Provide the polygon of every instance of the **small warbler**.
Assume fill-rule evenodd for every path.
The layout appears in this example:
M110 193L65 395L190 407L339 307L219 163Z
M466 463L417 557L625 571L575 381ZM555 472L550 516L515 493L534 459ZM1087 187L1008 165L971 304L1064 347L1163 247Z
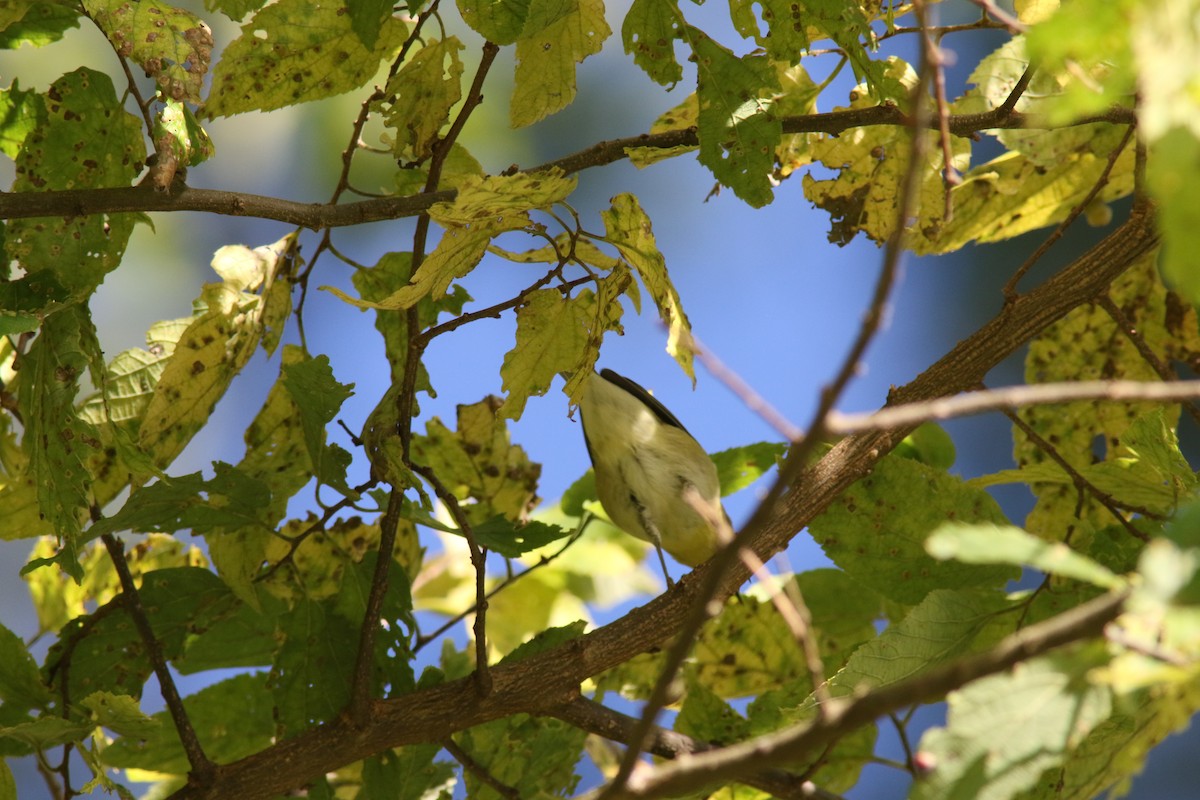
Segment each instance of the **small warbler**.
M585 440L594 469L597 495L607 515L621 530L655 545L668 586L673 585L661 551L665 550L686 566L695 566L713 556L720 544L732 534L729 519L722 506L716 468L706 452L671 412L636 382L606 369L589 376L579 403Z

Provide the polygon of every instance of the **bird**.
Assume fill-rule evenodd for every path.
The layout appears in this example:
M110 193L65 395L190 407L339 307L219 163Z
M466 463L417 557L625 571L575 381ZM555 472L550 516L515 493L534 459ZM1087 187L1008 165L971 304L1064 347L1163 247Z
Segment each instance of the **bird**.
M664 549L683 565L695 566L709 559L732 533L728 517L721 503L717 468L702 447L671 412L640 385L610 369L588 375L579 403L585 442L594 469L597 496L608 517L620 530L655 545L668 587L674 586L663 555Z

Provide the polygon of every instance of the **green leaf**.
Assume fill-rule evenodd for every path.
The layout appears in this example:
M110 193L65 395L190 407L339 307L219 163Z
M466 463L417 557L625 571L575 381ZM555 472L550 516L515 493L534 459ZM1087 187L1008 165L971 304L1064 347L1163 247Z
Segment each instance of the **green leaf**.
M348 703L359 632L342 617L334 612L332 601L318 602L301 598L292 611L281 618L280 632L284 639L271 673L272 692L278 716L279 735L290 736L308 729L315 724L333 719Z
M215 146L194 115L191 109L181 101L167 99L154 121L154 135L160 157L169 152L180 165L185 167L196 166L211 157L215 151Z
M414 162L424 160L432 154L440 132L449 121L450 111L462 98L461 80L464 68L460 55L463 45L455 36L428 42L416 54L409 57L402 68L389 80L386 90L388 98L382 106L383 118L391 133L393 154L402 162Z
M1014 604L1000 592L967 589L958 591L938 590L930 593L899 622L891 625L882 633L855 650L842 669L830 678L830 691L835 696L849 696L855 693L897 683L961 656L990 646L998 636L995 625L1006 618L1009 630L1015 620L1011 614ZM801 708L806 710L813 701L810 697Z
M120 735L144 739L156 732L161 723L143 714L136 699L127 695L119 695L103 691L93 693L80 701L80 706L92 713L92 718L95 723Z
M200 103L200 91L208 70L213 44L212 33L208 26L196 16L159 0L141 0L135 4L123 0L82 0L88 14L104 33L117 52L141 66L148 76L154 78L163 97L176 101Z
M674 40L679 36L683 22L683 16L679 10L677 0L633 0L622 25L622 37L625 53L633 55L635 63L660 85L671 87L682 79L682 68L674 56Z
M18 399L26 431L22 442L29 459L25 479L35 489L41 518L48 522L62 545L58 558L63 568L77 580L82 577L77 559L83 515L91 500L90 489L91 476L85 462L99 445L93 428L78 418L73 407L81 375L88 367L87 342L93 334L86 309L71 307L48 317L24 358L18 388ZM29 536L44 532L40 525L17 534Z
M237 675L207 687L183 700L185 710L207 756L219 764L227 764L267 748L275 741L272 703L265 672ZM101 760L111 767L127 769L134 768L175 775L186 775L190 767L168 712L162 710L151 717L158 725L144 736L122 736L102 751ZM238 731L238 736L230 735L230 731Z
M98 393L85 400L79 408L80 418L99 426L107 422L121 423L140 419L149 403L156 385L175 350L175 345L194 318L183 318L155 323L146 333L147 348L134 348L120 353L111 361L106 370L102 395Z
M270 502L270 491L258 480L223 462L214 462L214 478L206 479L198 472L176 478L164 478L133 492L120 511L93 524L87 531L91 537L124 530L173 532L188 530L199 536L219 527L261 526L259 510Z
M94 731L94 724L65 719L57 716L43 716L33 721L11 726L0 726L0 741L7 739L23 743L37 750L43 750L71 742L81 742Z
M595 486L595 472L590 467L582 476L572 483L564 493L560 501L560 507L565 514L571 517L582 517L585 511L585 503L589 501L599 501Z
M254 580L273 547L279 544L279 539L262 536L264 530L278 530L278 524L285 518L289 501L313 477L313 469L297 407L283 381L283 371L288 365L306 360L307 356L299 346L289 345L282 350L280 374L259 411L248 426L244 435L246 453L236 470L264 486L269 494L261 499L257 511L257 522L226 529L215 529L207 537L209 552L218 572L235 593L247 603L258 609L261 601Z
M364 760L362 768L362 798L386 797L390 800L426 800L448 796L452 793L453 785L457 783L455 765L447 762L433 760L441 750L440 744L408 745L388 751Z
M413 437L411 447L413 458L433 470L439 478L461 501L471 497L475 502L465 506L464 510L472 524L480 524L499 514L512 521L525 519L534 502L541 466L530 461L523 448L511 444L505 421L499 414L500 403L494 396L475 403L457 406L458 431L451 431L436 417L426 423L426 434Z
M0 699L10 708L23 710L43 708L51 702L51 695L43 682L37 666L22 640L6 627L0 624Z
M1027 382L1071 381L1105 379L1159 380L1157 373L1102 306L1083 305L1049 327L1030 343L1025 364ZM1112 486L1110 470L1117 474L1120 491L1146 488L1120 479L1122 467L1098 467L1097 461L1122 460L1131 456L1122 443L1140 418L1156 410L1155 404L1080 402L1022 409L1019 417L1043 440L1053 442L1057 456L1083 475L1093 472ZM1158 275L1157 252L1151 251L1126 270L1109 288L1109 297L1139 332L1142 340L1166 362L1181 358L1196 347L1196 323L1193 311L1185 309L1163 289ZM1014 429L1014 457L1021 471L1032 469L1030 480L1037 502L1022 527L1046 541L1061 539L1068 531L1107 526L1114 521L1111 512L1088 492L1081 496L1040 443L1020 429ZM1141 449L1148 451L1150 440L1159 440L1152 448L1166 452L1175 447L1174 436L1161 426L1140 428ZM1177 468L1168 467L1157 492L1158 500L1173 504L1178 487ZM1046 464L1058 482L1037 483ZM1177 419L1178 407L1166 407L1166 422ZM1143 477L1155 471L1137 467Z
M909 457L938 469L947 470L955 464L956 452L954 442L944 428L934 422L926 422L905 437L894 452L905 457Z
M601 213L606 229L606 238L636 270L659 311L660 318L668 331L667 352L673 356L694 384L693 349L690 323L682 307L679 295L668 274L664 257L658 248L649 218L633 195L625 193L612 198L610 209Z
M687 693L676 722L676 730L697 740L720 746L732 744L748 738L750 734L750 723L716 694L699 681L689 680L687 684Z
M538 549L568 536L573 532L558 526L534 520L530 520L518 525L503 517L495 517L479 525L475 526L472 531L478 544L509 558L516 558L528 552Z
M44 120L26 136L17 156L13 191L38 191L129 186L139 175L146 154L140 120L122 109L111 79L105 74L82 67L54 81L46 95ZM119 263L138 216L133 214L98 214L9 220L7 224L6 247L8 258L15 259L28 274L46 270L76 298L86 298Z
M587 622L580 620L566 625L545 629L506 655L501 663L514 663L553 649L564 643L577 639L582 636L587 627Z
M717 468L722 497L727 496L739 491L752 484L777 464L787 450L787 445L773 442L759 442L753 444L732 448L711 455L711 457Z
M730 600L719 615L706 626L694 650L693 681L722 698L752 697L788 680L807 675L799 645L781 616L770 601L747 597Z
M913 606L935 589L1000 587L1019 575L1019 570L1008 566L966 564L936 561L923 550L926 537L948 519L1003 524L1007 522L993 499L984 491L968 486L959 479L909 459L891 456L882 460L869 476L856 483L809 525L810 532L834 563L862 582L897 602Z
M1027 565L1044 572L1084 581L1106 589L1114 589L1125 585L1125 581L1088 557L1076 552L1062 542L1045 542L1016 527L984 524L948 523L935 530L925 542L926 550L936 558L943 560L953 559L969 564L1004 564Z
M475 31L489 41L499 45L514 44L524 28L531 0L506 0L502 3L495 0L457 0L457 4L464 21Z
M518 797L545 797L571 795L579 782L574 767L582 752L586 734L578 728L555 719L518 714L471 728L454 736L458 743L476 762L485 765L489 775L504 785L512 788ZM478 800L498 800L502 796L480 780L469 770L464 775L467 795Z
M138 432L138 443L159 468L165 468L204 425L233 379L251 358L263 335L263 318L266 308L263 298L251 290L271 285L279 271L289 269L295 246L295 234L291 232L275 243L252 249L242 246L224 246L213 255L212 266L224 279L223 283L206 285L198 302L202 309L179 338L176 348L155 386Z
M67 30L78 27L81 13L78 3L71 0L9 0L5 8L0 9L0 49L17 49L24 45L39 47L59 40Z
M430 210L431 217L446 229L435 250L425 259L406 285L379 302L353 298L334 287L321 286L346 302L361 308L388 310L407 309L426 297L438 298L445 294L452 281L469 273L481 260L491 239L502 232L523 229L532 224L527 212L550 207L564 200L576 187L576 179L555 170L532 174L520 173L509 176L489 176L465 181L453 203L436 203Z
M1111 692L1088 681L1088 672L1107 661L1104 645L1092 645L1025 661L1018 670L985 677L948 696L949 711L946 727L930 729L922 738L919 752L937 766L912 786L914 800L932 800L971 797L987 800L999 800L1033 788L1046 770L1061 765L1068 751L1075 747L1112 712Z
M353 30L365 48L369 50L374 49L383 27L392 15L394 4L391 0L359 0L348 4L348 11L351 17Z
M374 76L383 60L389 59L407 36L405 25L392 16L387 18L372 49L368 49L355 31L353 15L344 13L341 4L310 0L281 0L264 7L242 28L241 36L227 45L213 73L211 90L202 114L211 118L258 110L265 111L337 95L362 86Z
M34 91L23 91L18 88L18 81L14 79L11 87L0 90L0 151L12 159L16 160L26 138L39 125L39 118L44 117L45 107L43 97Z
M314 358L284 365L281 370L281 382L290 394L296 406L307 449L316 474L321 480L349 497L356 495L346 482L346 471L352 457L340 446L326 443L326 425L335 418L342 405L353 393L353 384L339 384L334 377L327 356L321 355Z
M1029 57L1039 65L1039 70L1056 76L1073 74L1089 76L1087 81L1063 80L1065 90L1050 104L1051 120L1057 124L1085 114L1099 113L1117 104L1127 103L1135 91L1136 74L1131 63L1130 34L1134 19L1141 16L1136 10L1142 3L1119 0L1090 9L1077 3L1062 3L1050 18L1031 28L1027 36ZM1160 13L1154 9L1149 16Z
M991 132L1007 148L1024 156L1030 163L1043 168L1055 168L1065 159L1075 160L1081 154L1090 153L1106 159L1124 137L1126 126L1098 123L1087 125L1074 125L1046 130L1004 129ZM978 88L969 91L954 104L954 113L975 113L991 111L1005 103L1029 64L1024 36L1015 36L981 61L967 80ZM1080 82L1080 78L1065 72L1058 73L1040 68L1034 72L1026 90L1016 102L1015 111L1042 116L1054 115L1061 104L1064 91L1071 91L1071 84ZM1100 67L1087 76L1089 82L1102 81L1107 69ZM1129 178L1125 173L1132 165L1124 161L1113 177Z
M699 30L689 27L686 31L697 62L698 79L700 162L709 168L720 183L732 189L738 197L752 206L761 207L772 201L773 195L770 180L774 164L774 154L782 135L781 123L771 111L768 95L780 88L774 65L763 55L749 55L739 58Z
M47 657L46 665L59 682L63 678L62 661L69 658L70 669L65 671L71 697L83 698L98 690L138 698L153 670L140 635L117 595L90 615L77 617L66 623ZM166 659L171 661L182 651L187 637L211 622L232 613L235 601L228 588L209 570L198 567L179 567L156 570L145 574L140 591L145 612Z
M521 33L516 42L517 65L510 109L510 121L514 128L529 125L564 108L574 100L576 92L575 65L598 52L612 32L604 17L603 0L529 0L527 13Z
M376 696L393 697L408 693L415 687L412 641L418 628L413 613L413 600L407 571L393 568L390 573L380 612L381 625L376 635L374 645L373 691ZM376 572L377 554L373 552L363 553L361 561L346 563L335 605L336 612L356 631L363 625L369 597Z
M1194 305L1200 304L1200 273L1192 256L1200 245L1200 211L1189 193L1197 174L1196 164L1200 162L1200 138L1195 130L1177 128L1167 132L1151 146L1152 157L1147 162L1147 183L1159 209L1159 222L1164 238L1162 266L1163 274L1169 284Z
M507 395L501 410L503 417L519 419L530 396L544 396L558 373L574 368L581 360L588 342L593 335L597 314L595 295L589 291L580 292L573 296L565 296L558 289L546 288L531 293L517 310L516 343L506 354L501 368L502 386Z

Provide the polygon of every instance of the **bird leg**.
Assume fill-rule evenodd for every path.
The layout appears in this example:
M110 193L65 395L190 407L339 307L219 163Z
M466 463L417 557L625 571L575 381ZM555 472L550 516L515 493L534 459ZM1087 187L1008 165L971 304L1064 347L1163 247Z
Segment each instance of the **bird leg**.
M658 529L636 496L631 493L630 498L638 514L642 528L651 539L656 549L668 591L674 587L674 582L669 573L666 565L661 543L662 538Z

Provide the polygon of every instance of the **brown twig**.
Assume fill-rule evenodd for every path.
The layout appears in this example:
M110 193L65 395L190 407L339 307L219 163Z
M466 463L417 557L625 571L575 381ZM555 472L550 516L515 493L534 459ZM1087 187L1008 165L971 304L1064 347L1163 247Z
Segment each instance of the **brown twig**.
M462 748L452 738L446 738L441 743L442 747L469 772L486 785L505 798L512 800L520 800L520 794L516 789L501 782Z
M585 697L577 697L571 702L553 710L550 715L580 729L612 741L626 743L631 742L638 720ZM783 800L843 800L840 796L822 789L792 772L779 769L772 769L741 777L739 781ZM675 759L713 750L717 747L672 730L656 727L653 731L653 739L646 751L662 758Z
M140 635L149 660L160 685L160 691L172 720L189 764L193 781L203 784L214 771L215 766L205 754L189 718L164 657L161 646L153 631L126 561L123 544L112 534L103 534L101 538L117 573L125 600L124 605Z
M978 6L988 15L994 18L1008 29L1012 34L1018 34L1026 32L1027 28L1021 21L996 6L992 0L969 0L973 3Z
M1131 535L1143 541L1148 541L1149 537L1137 529L1118 507L1111 496L1103 492L1082 475L1058 452L1056 448L1016 414L1010 411L1005 411L1005 416L1043 452L1053 460L1071 479L1078 496L1074 517L1077 520L1082 512L1084 496L1089 495L1096 499ZM1161 516L1140 508L1135 510L1151 519ZM1071 532L1068 531L1063 541L1069 540Z
M803 431L797 427L751 386L735 371L730 368L692 333L690 337L689 347L708 371L722 383L752 412L756 414L788 441L797 442L803 438Z
M1002 291L1006 302L1010 302L1017 295L1016 286L1024 276L1063 235L1070 226L1080 216L1099 194L1106 185L1117 160L1132 138L1135 128L1131 124L1127 129L1121 141L1114 150L1110 153L1105 167L1087 195L1075 206L1049 236L1044 239L1030 256L1026 259L1005 284ZM1031 66L1022 77L1023 80L1030 72Z
M892 405L870 414L846 414L831 412L828 418L827 428L830 433L841 435L874 430L879 431L918 425L924 422L1037 405L1059 404L1084 400L1096 400L1112 402L1176 402L1200 398L1200 380L1168 382L1109 380L1046 383L977 391L908 404Z
M486 590L486 551L478 544L470 522L454 494L444 485L433 470L423 465L412 464L411 468L429 482L435 493L444 503L469 547L471 561L475 572L475 589L476 593L475 608L476 617L473 629L475 641L476 668L474 673L477 690L481 697L485 697L493 690L488 661L486 626L486 614L488 607L488 594Z
M914 0L914 9L922 30L923 58L932 70L932 83L934 91L934 100L937 111L938 129L944 164L943 172L944 196L943 223L949 223L953 217L952 188L962 184L962 177L954 165L949 124L950 110L946 94L945 71L945 58L939 44L940 40L936 41L928 23L926 9L924 0ZM917 102L924 102L925 97L920 97ZM914 130L914 135L922 135Z
M1178 381L1179 377L1151 348L1135 325L1106 292L1097 298L1097 303L1110 317L1143 358L1163 381ZM1200 424L1200 411L1194 402L1183 402L1182 406L1196 422Z
M315 533L323 531L328 523L336 513L352 505L355 501L348 497L343 497L337 502L325 508L320 518L311 523L307 528L294 536L285 538L289 545L289 549L280 559L254 578L254 582L261 582L267 580L285 564L293 562L294 555L306 539ZM378 480L373 478L353 488L356 493L361 495L378 484Z
M490 601L496 595L532 572L553 562L577 541L582 529L572 536L568 540L560 549L549 555L540 557L538 561L525 569L510 576L486 593L485 599ZM413 647L413 654L418 652L467 616L477 610L477 604L472 604L470 607L450 618L431 633L419 635Z

